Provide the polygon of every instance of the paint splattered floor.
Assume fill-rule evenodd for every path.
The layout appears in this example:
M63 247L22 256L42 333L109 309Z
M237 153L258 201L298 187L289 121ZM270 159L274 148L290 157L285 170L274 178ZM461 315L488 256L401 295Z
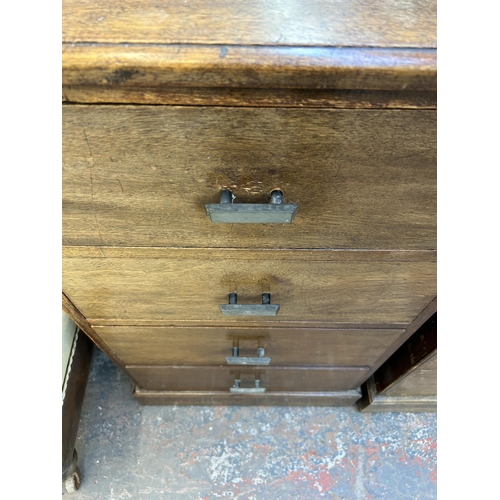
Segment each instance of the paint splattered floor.
M132 383L101 351L95 349L76 445L82 474L81 490L64 497L76 499L197 500L225 498L255 500L316 499L357 500L361 499L424 500L437 498L436 475L436 415L428 413L412 414L407 413L361 414L355 408L295 407L164 407L142 406L132 398Z

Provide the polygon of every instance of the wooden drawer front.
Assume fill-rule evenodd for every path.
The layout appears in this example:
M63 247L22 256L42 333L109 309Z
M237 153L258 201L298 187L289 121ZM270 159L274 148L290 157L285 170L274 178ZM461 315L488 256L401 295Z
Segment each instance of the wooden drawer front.
M229 391L237 377L241 380L241 386L247 388L255 388L255 379L260 377L260 385L270 392L281 391L289 392L294 391L339 391L355 389L364 381L363 377L369 370L365 367L339 368L334 367L330 368L269 367L261 368L244 367L240 368L230 367L215 367L167 366L158 367L152 366L126 366L127 370L141 388L152 390L187 391Z
M63 107L63 241L65 245L270 248L436 249L436 112L432 110L360 110L150 106L73 105ZM212 224L205 212L205 204L218 203L220 189L230 189L240 203L268 203L271 190L281 188L287 203L298 203L298 213L291 224Z
M63 258L63 290L91 324L100 325L104 320L116 324L134 325L137 320L169 322L175 320L232 323L258 320L268 322L291 321L309 322L410 323L417 315L436 295L435 262L300 261L308 256L299 253L280 255L280 251L200 251L162 250L146 252L150 257L137 258L141 251L129 249L121 258L110 257L92 258ZM222 316L218 304L227 304L229 292L237 292L240 304L261 302L263 292L271 292L271 302L281 306L277 316ZM117 255L119 250L108 249L103 255Z
M265 357L271 358L269 366L289 366L312 365L337 366L372 366L386 350L405 331L396 329L375 329L371 330L347 329L253 328L192 328L170 327L95 327L94 329L112 352L125 364L172 365L227 365L226 357L232 356L232 345L238 345L240 357L257 357L257 347L265 348Z

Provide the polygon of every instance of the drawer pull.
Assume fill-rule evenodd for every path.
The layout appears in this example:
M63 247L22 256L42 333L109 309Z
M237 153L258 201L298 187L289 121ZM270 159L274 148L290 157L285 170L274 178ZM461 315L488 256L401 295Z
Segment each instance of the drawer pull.
M230 392L234 394L258 394L265 393L266 388L260 386L260 379L255 379L255 387L247 388L241 388L241 379L235 379L234 386L230 388Z
M223 315L232 316L276 316L280 308L280 304L270 304L270 293L262 293L262 304L237 304L237 293L229 293L229 303L219 305L221 311Z
M239 356L239 347L233 347L233 356L226 357L226 360L229 365L270 365L271 358L265 356L265 351L263 347L257 347L257 357L243 357Z
M220 194L220 204L206 204L205 206L207 215L213 223L273 223L280 224L291 223L296 214L298 208L297 204L287 204L283 203L283 193L278 190L271 191L271 201L267 204L237 204L233 203L234 198L230 190L222 190Z

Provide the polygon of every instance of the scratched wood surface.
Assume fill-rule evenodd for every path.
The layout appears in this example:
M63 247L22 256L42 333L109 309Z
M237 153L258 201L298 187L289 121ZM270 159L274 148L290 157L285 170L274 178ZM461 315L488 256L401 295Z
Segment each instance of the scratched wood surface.
M273 248L334 248L430 250L436 249L436 111L419 110L355 110L148 106L63 106L63 245ZM287 202L298 203L297 215L291 224L213 224L206 215L204 205L219 202L219 191L228 187L241 203L268 203L271 190L281 188Z
M62 0L62 37L64 42L72 43L87 42L94 43L197 44L318 46L419 47L436 47L436 0L380 0L376 2L369 0L267 0L256 2L243 2L235 0L156 0L152 3L141 0L103 0L96 2L77 0Z
M282 304L277 316L262 317L262 324L269 324L284 321L318 322L387 323L410 323L436 295L436 262L366 262L275 260L270 250L262 260L246 259L245 255L259 253L255 250L240 250L240 259L217 258L209 249L199 251L197 257L185 256L182 249L167 251L162 259L163 249L157 249L158 258L100 258L76 257L63 259L63 290L92 325L99 325L102 319L126 321L132 326L135 319L163 320L167 326L170 320L199 321L203 324L243 324L260 318L222 316L218 304L227 304L229 292L238 292L238 303L261 303L261 293L271 292L271 303Z
M372 366L384 352L405 330L399 329L337 329L273 328L266 327L254 328L222 327L215 328L143 327L125 327L95 326L95 330L108 347L126 364L177 365L217 365L226 364L226 356L232 356L232 345L238 345L240 356L256 357L256 347L264 347L266 357L271 357L271 366L299 366L303 365L344 366L356 365L361 366Z

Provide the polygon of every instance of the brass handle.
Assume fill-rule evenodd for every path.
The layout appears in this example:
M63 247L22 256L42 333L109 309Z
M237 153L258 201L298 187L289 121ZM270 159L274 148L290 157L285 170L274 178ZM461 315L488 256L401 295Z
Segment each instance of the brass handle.
M222 314L228 316L276 316L280 308L280 304L270 304L270 293L262 293L262 304L237 304L237 293L229 293L229 303L219 305Z
M265 356L265 351L263 347L257 347L257 357L243 357L239 356L239 347L235 346L233 349L233 356L226 357L227 363L231 365L270 365L271 358Z
M233 194L228 190L222 190L220 194L220 204L206 204L205 207L207 215L213 223L273 223L280 224L291 223L296 214L298 208L297 204L287 204L283 203L283 193L279 190L275 190L271 192L271 201L267 204L235 204Z

